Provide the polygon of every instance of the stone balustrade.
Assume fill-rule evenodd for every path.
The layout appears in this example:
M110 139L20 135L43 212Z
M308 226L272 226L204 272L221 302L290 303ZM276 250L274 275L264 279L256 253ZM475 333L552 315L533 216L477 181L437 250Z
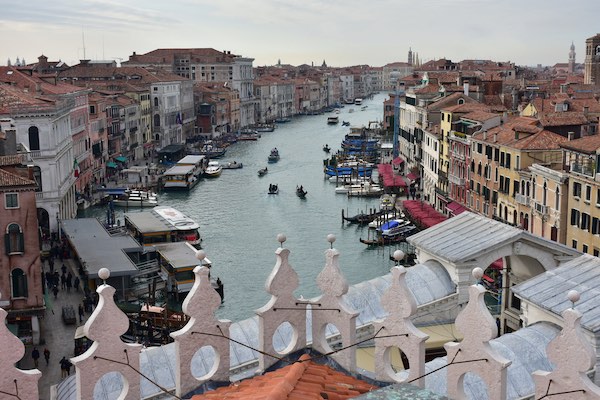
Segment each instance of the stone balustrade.
M345 303L342 296L349 290L339 266L339 253L333 246L336 237L329 235L330 248L325 251L325 266L316 280L323 295L313 300L297 299L293 294L300 281L288 260L289 250L282 247L286 239L284 235L278 235L280 246L276 251L276 264L266 283L266 290L272 296L265 306L256 311L259 319L259 349L252 349L260 354L259 373L289 354L310 346L315 350L332 358L350 373L355 373L356 317L358 312ZM194 269L195 283L183 304L183 311L191 318L183 328L170 334L176 345L176 397L183 398L207 381L225 382L229 381L230 333L231 321L216 319L215 314L221 299L211 286L208 270L200 264L206 253L198 251L199 266ZM123 343L119 337L127 330L128 319L113 301L114 288L104 283L98 288L99 304L84 326L85 335L95 342L85 353L71 359L76 369L77 399L93 399L97 383L108 374L121 376L121 399L141 399L140 383L143 378L140 367L141 345ZM417 311L416 302L405 281L406 268L398 266L392 268L392 283L381 298L382 305L389 315L374 324L375 362L375 378L382 382L397 383L409 382L423 387L427 377L425 373L425 342L428 336L414 326L411 318ZM506 371L511 362L494 351L490 343L497 335L496 325L483 300L484 288L477 283L469 287L469 300L455 321L464 338L461 342L450 342L445 345L447 352L447 395L454 399L467 398L462 386L466 374L475 374L486 384L488 397L492 400L506 400ZM600 389L585 375L595 363L595 353L581 332L580 325L581 314L573 308L563 311L565 327L548 346L547 353L555 367L553 371L534 371L535 398L542 398L561 393L569 393L568 398L600 399ZM2 323L0 330L0 398L38 399L38 381L42 373L37 370L22 371L14 366L24 353L24 346ZM410 361L410 370L396 373L391 366L391 351L394 347L400 349ZM198 355L211 360L213 367L203 376L196 375L192 358ZM341 338L341 348L331 348L326 337L331 325L335 325ZM273 338L279 333L290 341L283 349L276 347ZM307 343L307 318L312 318L312 344ZM484 272L479 268L473 268L473 277L479 280ZM574 304L580 296L575 292L569 292L568 297ZM98 275L107 280L110 272L104 268ZM393 256L399 261L404 255L398 250ZM0 319L5 320L7 313L0 307Z

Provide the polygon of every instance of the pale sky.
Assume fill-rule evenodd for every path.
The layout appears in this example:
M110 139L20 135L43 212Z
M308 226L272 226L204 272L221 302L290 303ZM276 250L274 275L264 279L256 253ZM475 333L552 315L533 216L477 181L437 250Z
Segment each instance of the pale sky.
M254 66L273 65L279 61L294 65L326 62L335 67L363 64L382 66L389 62L406 61L410 46L423 61L445 57L455 61L466 59L492 59L498 61L512 61L519 65L552 65L558 62L567 62L571 41L576 45L576 62L583 63L585 55L585 39L599 33L600 0L434 0L103 0L36 0L16 1L0 0L0 65L25 57L27 63L35 62L41 53L53 61L61 59L72 66L85 56L90 59L127 59L132 52L143 53L159 48L208 47L255 59Z

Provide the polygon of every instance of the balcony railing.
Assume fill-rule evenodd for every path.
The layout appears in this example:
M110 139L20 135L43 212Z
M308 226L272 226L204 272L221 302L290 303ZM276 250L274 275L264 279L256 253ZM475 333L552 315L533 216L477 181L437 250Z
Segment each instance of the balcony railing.
M515 199L518 204L529 206L530 204L530 198L527 196L522 194L518 194L518 192L515 196Z
M448 177L448 181L453 184L460 186L464 186L465 184L465 179L463 178L461 178L451 174L449 174Z
M595 176L595 169L591 163L586 164L574 163L571 166L570 171L573 172L593 177Z

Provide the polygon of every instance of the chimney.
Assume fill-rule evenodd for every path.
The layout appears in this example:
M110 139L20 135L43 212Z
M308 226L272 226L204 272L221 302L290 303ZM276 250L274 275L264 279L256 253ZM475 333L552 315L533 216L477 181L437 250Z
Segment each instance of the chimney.
M573 140L574 136L574 132L568 132L567 137L568 141L569 141Z
M483 131L483 140L487 140L487 131Z
M584 106L583 108L583 112L584 116L587 116L589 111L589 106Z
M494 133L493 138L493 142L496 143L497 141L497 135L498 134Z
M469 96L469 82L465 81L463 85L464 90L464 94L465 96Z

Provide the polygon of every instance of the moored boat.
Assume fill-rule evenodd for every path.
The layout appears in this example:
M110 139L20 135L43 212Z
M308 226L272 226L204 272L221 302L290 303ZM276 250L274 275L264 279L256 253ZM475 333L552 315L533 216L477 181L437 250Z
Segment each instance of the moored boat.
M239 163L236 161L232 161L234 162L229 162L226 164L222 165L222 168L225 169L236 169L243 168L243 163Z
M121 193L117 195L113 194L113 198L111 200L114 206L123 207L154 207L159 205L158 200L158 195L151 191L127 189Z
M205 157L201 155L187 155L176 163L176 164L163 173L161 178L163 190L178 190L185 189L189 190L195 186L199 181L204 171L204 163Z
M286 123L291 121L291 119L286 117L283 117L275 119L275 122L278 123Z
M275 126L270 124L262 124L254 127L254 130L258 132L273 132L275 128Z

